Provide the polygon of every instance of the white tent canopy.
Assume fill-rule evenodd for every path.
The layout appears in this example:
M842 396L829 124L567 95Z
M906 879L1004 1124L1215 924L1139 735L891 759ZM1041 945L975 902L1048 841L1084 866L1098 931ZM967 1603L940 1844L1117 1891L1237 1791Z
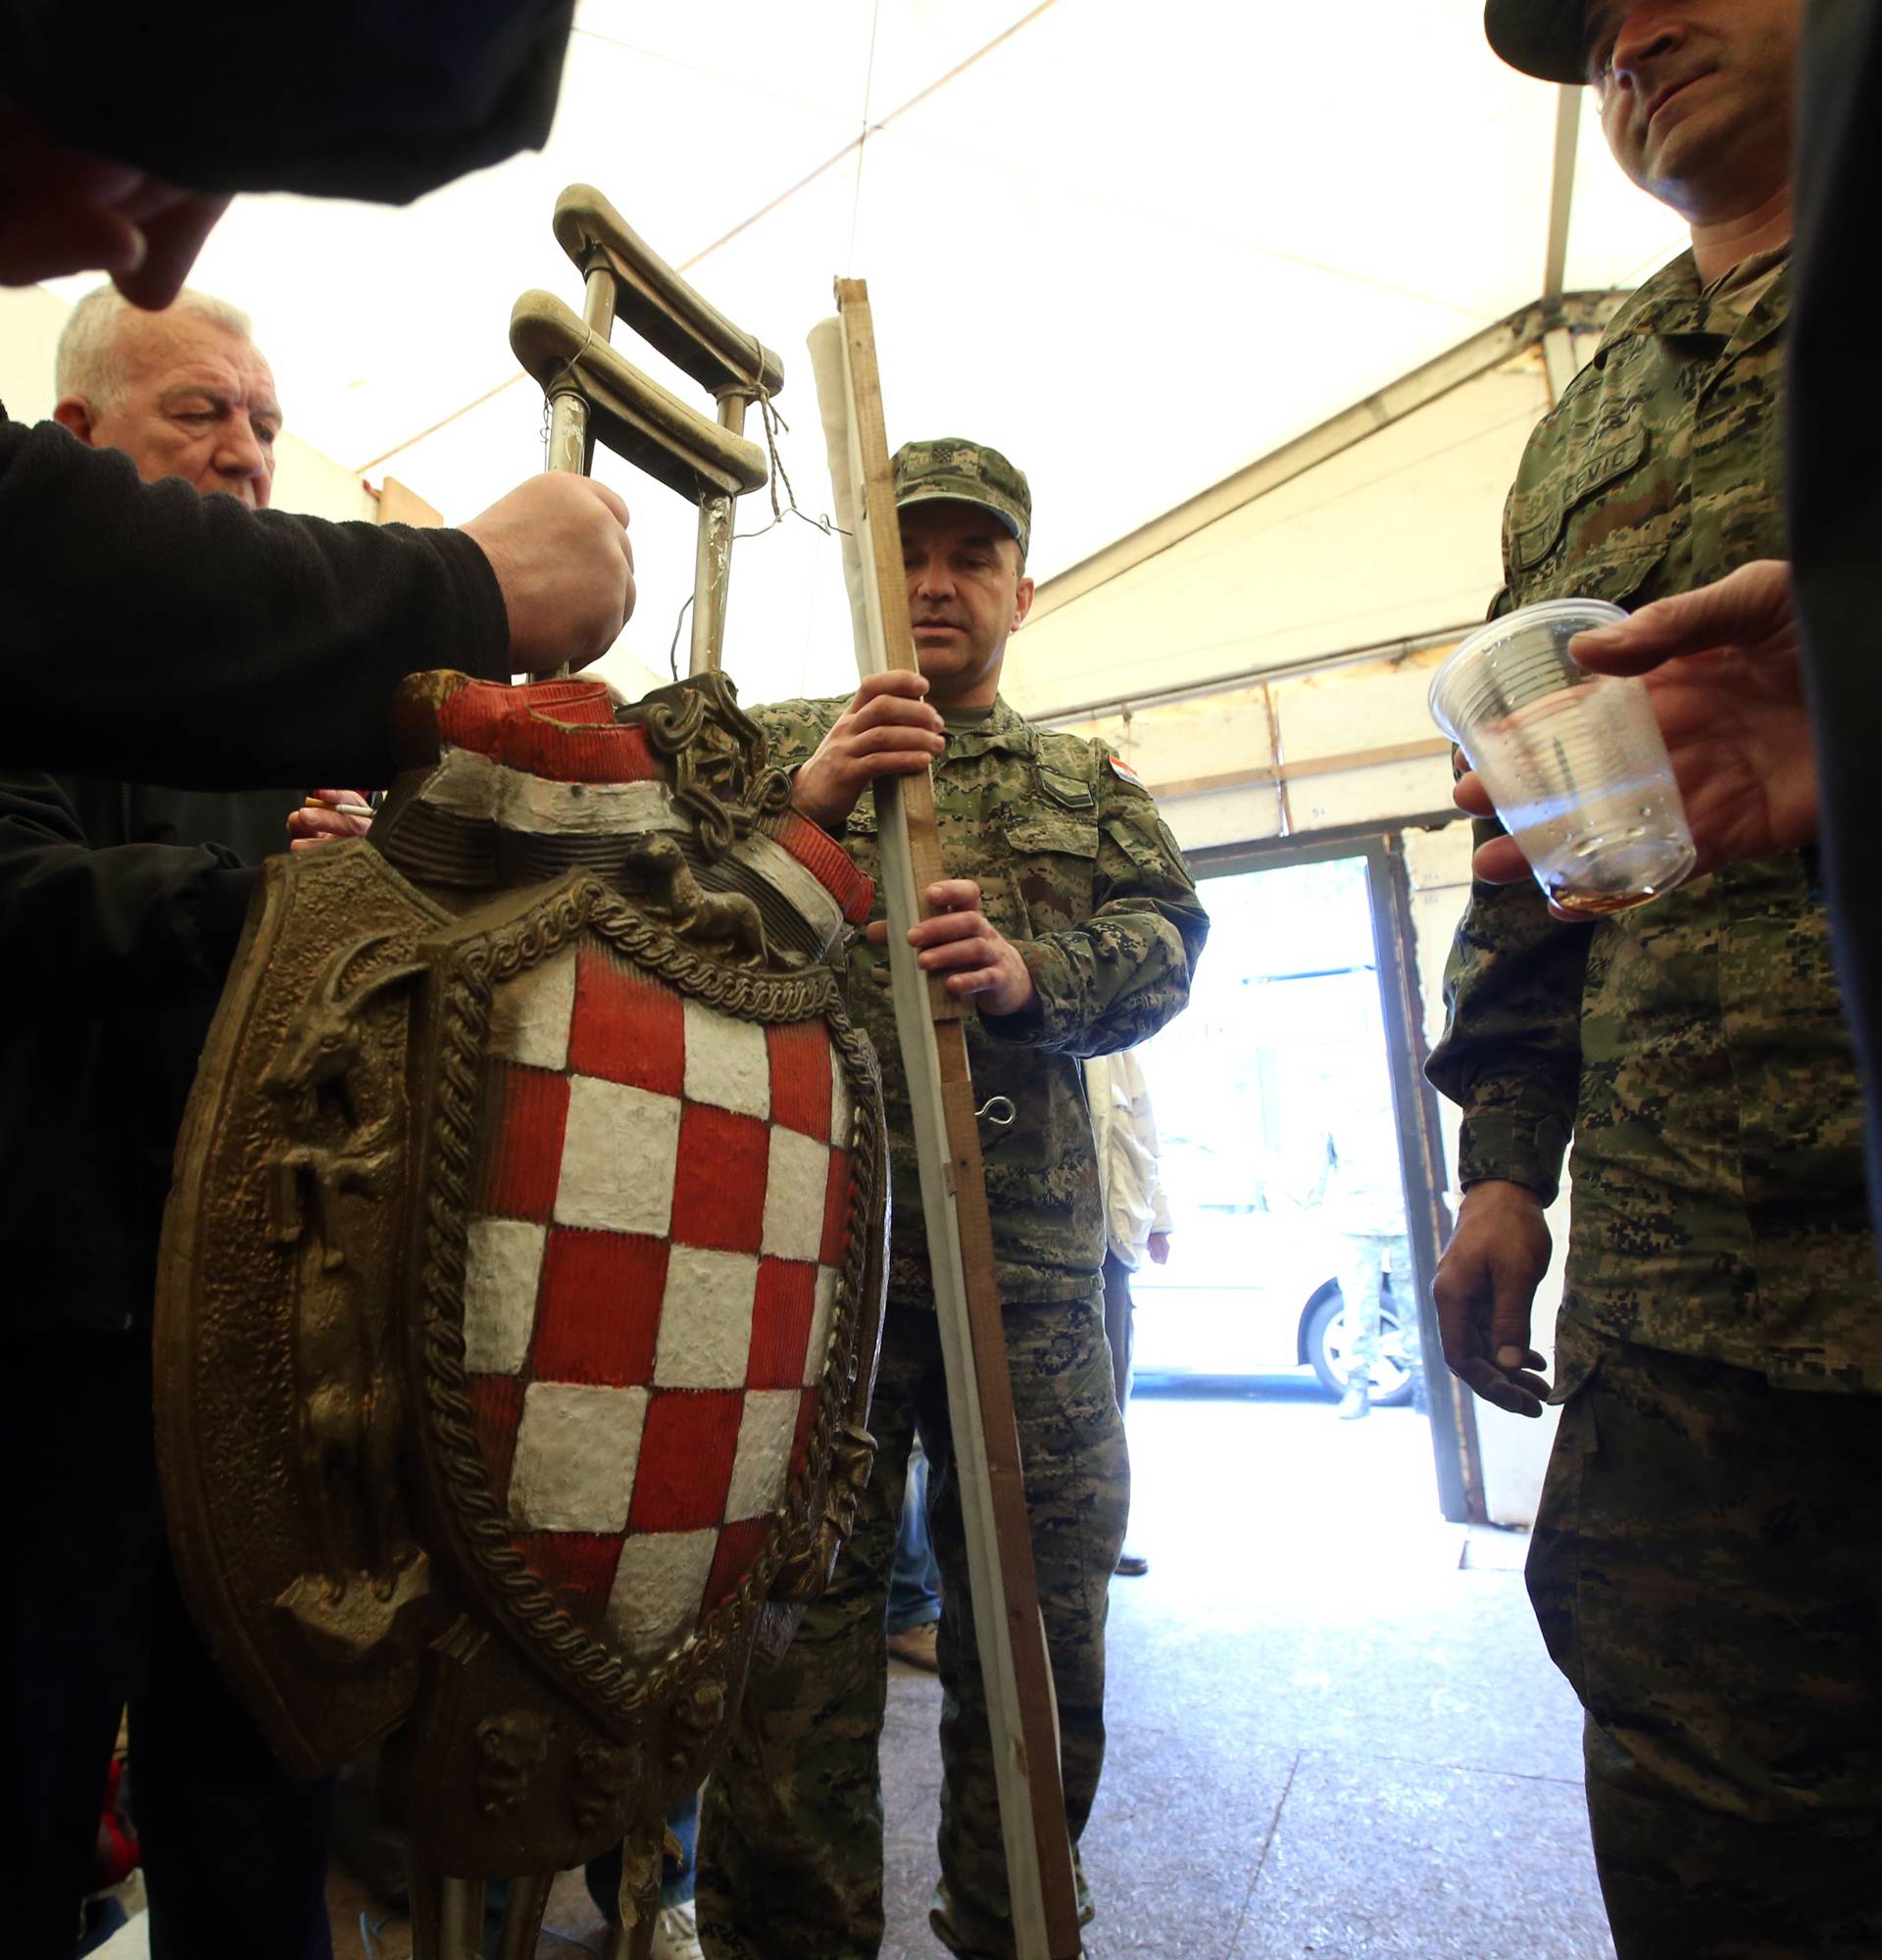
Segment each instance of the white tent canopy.
M1548 249L1560 91L1505 70L1482 41L1479 0L1361 0L1345 7L1229 7L1220 0L1171 0L1154 9L1108 0L726 0L708 10L583 0L549 148L445 188L404 212L284 198L239 199L204 253L193 281L249 309L298 437L374 483L394 475L457 520L540 466L541 398L509 354L506 323L517 293L540 284L578 304L579 280L548 230L555 195L570 180L596 183L650 243L786 362L784 462L806 511L827 510L828 490L803 341L841 271L869 279L893 437L953 432L996 442L1029 472L1036 500L1033 571L1046 579L1537 298ZM835 544L794 522L735 553L726 662L749 698L840 687L851 669ZM1679 225L1621 179L1583 116L1562 283L1570 290L1629 285L1680 245ZM665 491L606 457L597 467L633 505L643 602L621 650L660 669L692 568L691 513ZM691 399L695 391L644 349L635 356ZM757 498L743 506L746 532L770 515Z

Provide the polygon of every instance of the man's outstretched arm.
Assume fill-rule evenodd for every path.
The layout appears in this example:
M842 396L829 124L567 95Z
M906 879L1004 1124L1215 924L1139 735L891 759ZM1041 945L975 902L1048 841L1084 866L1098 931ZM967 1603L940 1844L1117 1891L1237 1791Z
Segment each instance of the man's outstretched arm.
M534 477L462 529L430 531L253 512L229 496L202 496L180 480L142 484L126 456L81 445L56 424L0 423L0 764L189 787L241 789L296 781L385 782L392 771L386 710L405 674L447 666L488 679L594 660L612 643L631 610L634 589L623 505L606 487L569 474Z

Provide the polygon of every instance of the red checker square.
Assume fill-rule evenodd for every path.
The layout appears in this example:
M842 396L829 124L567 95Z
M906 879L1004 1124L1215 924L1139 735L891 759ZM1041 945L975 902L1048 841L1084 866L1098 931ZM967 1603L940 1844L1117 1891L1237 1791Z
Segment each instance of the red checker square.
M662 1094L679 1095L684 1081L684 1011L681 998L607 949L584 944L577 955L574 1002L570 1033L569 1065L575 1072Z
M558 1189L569 1100L568 1078L545 1070L499 1060L491 1062L490 1104L492 1119L485 1125L483 1155L475 1204L482 1213L541 1222L549 1220Z
M473 1374L467 1377L467 1396L470 1405L471 1428L490 1479L492 1490L499 1505L507 1504L509 1480L523 1403L524 1383L516 1376L497 1374Z
M512 1540L529 1569L543 1584L562 1610L580 1625L591 1629L598 1626L608 1603L621 1548L619 1534L548 1531L520 1535Z
M825 1026L819 1019L771 1025L766 1029L769 1059L772 1120L779 1125L827 1142L831 1100L831 1051Z
M821 1240L818 1256L821 1264L842 1266L849 1240L853 1196L850 1168L850 1152L834 1149L830 1154Z
M668 1242L647 1236L553 1226L548 1233L530 1360L533 1379L617 1387L642 1386L651 1383L669 1258Z
M757 1253L763 1241L769 1155L769 1126L762 1119L703 1103L685 1104L680 1127L670 1230L674 1243L704 1249Z
M743 1391L655 1391L650 1400L641 1437L627 1528L630 1533L693 1531L718 1525L722 1520L738 1441L744 1398Z
M803 1392L797 1416L790 1461L790 1474L794 1477L802 1471L807 1459L809 1445L817 1410L817 1390L812 1389Z
M814 1315L817 1273L816 1264L766 1257L761 1260L757 1279L746 1382L747 1389L798 1389L802 1386L808 1343Z
M768 1515L727 1525L720 1532L703 1594L703 1607L708 1611L733 1592L757 1562L772 1521Z

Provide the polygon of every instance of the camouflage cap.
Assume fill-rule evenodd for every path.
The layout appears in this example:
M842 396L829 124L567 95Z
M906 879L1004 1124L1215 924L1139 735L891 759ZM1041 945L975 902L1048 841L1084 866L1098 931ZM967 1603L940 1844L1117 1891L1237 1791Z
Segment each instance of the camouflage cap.
M1494 52L1509 65L1537 78L1572 85L1588 81L1586 32L1587 0L1486 0L1484 23L1486 36Z
M1016 539L1022 559L1028 550L1031 510L1030 489L1025 475L996 449L958 438L940 438L905 443L892 458L893 488L898 508L931 499L964 502L990 511Z

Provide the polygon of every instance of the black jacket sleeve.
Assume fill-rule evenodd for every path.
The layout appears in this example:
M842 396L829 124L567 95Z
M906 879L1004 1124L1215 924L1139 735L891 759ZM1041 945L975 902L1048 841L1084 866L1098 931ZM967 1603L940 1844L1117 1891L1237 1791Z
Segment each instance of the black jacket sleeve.
M431 0L286 0L243 15L240 65L251 86L224 90L213 114L177 114L173 90L152 84L152 75L228 39L230 16L220 0L173 0L161 7L114 10L106 19L64 0L10 0L0 11L0 75L10 96L67 141L200 191L278 190L404 203L456 177L545 142L552 122L574 0L458 0L448 9Z
M1795 300L1786 370L1789 513L1795 582L1820 786L1821 835L1844 1004L1865 1077L1872 1218L1882 1236L1882 828L1875 811L1876 755L1882 740L1882 664L1876 660L1875 581L1882 537L1882 483L1875 461L1882 446L1882 401L1863 317L1874 313L1860 277L1882 187L1882 152L1874 136L1882 103L1882 15L1869 0L1812 0L1800 64Z
M24 1017L54 1004L60 1014L144 1011L181 1002L216 998L231 958L258 872L224 846L129 842L95 848L69 791L50 777L0 773L0 944L7 956L0 995Z
M85 447L53 422L29 428L0 418L0 764L189 787L247 788L292 781L383 784L394 770L386 731L388 698L406 673L450 666L488 679L507 677L508 624L501 590L482 551L463 533L253 512L232 497L200 494L178 479L144 485L124 454Z

